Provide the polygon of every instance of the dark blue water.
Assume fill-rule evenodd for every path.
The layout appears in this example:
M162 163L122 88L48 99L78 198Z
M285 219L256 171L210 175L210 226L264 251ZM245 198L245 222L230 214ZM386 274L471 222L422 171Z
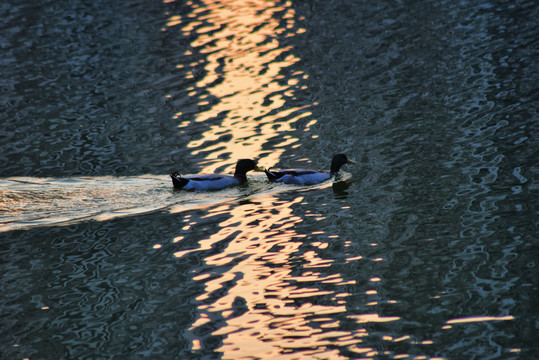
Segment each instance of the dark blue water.
M21 3L9 0L0 5L0 271L0 357L7 359L310 359L532 359L537 355L538 233L537 229L538 129L538 5L532 1L451 2L277 1L177 1L113 3L98 1ZM262 167L303 167L327 169L332 155L342 151L355 160L337 181L306 187L270 184L261 173L249 173L247 185L211 193L174 192L167 173L178 170L185 174L232 172L237 158L256 158Z

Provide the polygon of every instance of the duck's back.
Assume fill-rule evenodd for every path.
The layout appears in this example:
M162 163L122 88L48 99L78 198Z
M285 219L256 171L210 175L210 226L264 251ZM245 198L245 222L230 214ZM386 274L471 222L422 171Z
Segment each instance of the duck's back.
M237 178L233 176L223 175L200 175L198 176L182 178L181 177L182 183L186 182L181 188L188 191L198 191L217 190L232 186L238 185L240 182ZM174 182L174 176L173 179Z
M329 179L332 175L328 172L317 171L304 169L286 169L288 170L270 171L276 178L272 181L279 182L289 184L306 185L310 185L317 184L324 181Z

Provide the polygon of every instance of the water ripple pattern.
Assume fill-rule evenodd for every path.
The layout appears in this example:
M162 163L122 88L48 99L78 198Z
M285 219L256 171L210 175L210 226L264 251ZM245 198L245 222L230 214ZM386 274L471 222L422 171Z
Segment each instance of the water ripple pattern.
M200 136L194 135L187 144L192 153L202 159L203 171L211 173L222 168L223 160L227 160L230 169L237 159L245 157L264 158L268 164L276 164L285 149L299 147L298 138L293 136L298 120L308 118L311 114L308 110L311 104L299 105L295 93L305 87L300 82L309 76L301 71L294 71L292 65L300 60L294 55L288 38L306 31L295 24L295 12L290 2L254 1L223 1L187 2L193 9L191 13L182 16L171 14L165 31L173 31L177 28L181 28L182 35L190 39L192 45L185 55L190 61L189 65L182 63L176 66L181 69L187 67L186 78L193 84L180 92L174 90L167 96L173 104L176 100L179 110L173 117L179 120L181 134L192 135L194 129L200 131ZM196 104L193 108L185 106L183 95L185 89ZM317 122L304 120L301 125L304 131L309 131L309 126Z
M196 318L185 337L192 339L192 350L195 355L211 341L211 337L218 336L223 338L222 345L216 349L224 358L231 359L253 356L286 358L311 357L331 358L339 355L337 348L347 348L350 354L376 354L375 349L361 345L363 337L382 336L373 329L367 330L367 324L399 321L399 316L387 316L374 311L366 313L354 311L347 306L347 300L358 287L364 287L364 296L371 299L371 306L380 303L391 304L394 300L380 298L376 289L379 278L354 275L342 269L357 262L376 262L380 259L354 256L350 248L351 242L339 238L338 234L321 230L305 232L310 221L294 214L298 208L307 207L306 218L321 221L325 219L323 206L314 209L300 196L292 196L286 201L268 195L254 197L239 206L226 205L210 208L203 222L211 225L214 230L198 242L198 247L174 252L175 257L188 260L202 251L205 263L193 275L193 280L204 283L205 291L195 299L199 304ZM191 217L187 217L183 229L173 242L185 249L188 245L183 243L191 231L206 233L204 226ZM350 217L350 206L342 205L338 215L330 216L333 220ZM347 322L346 331L341 325Z
M6 0L0 4L0 265L0 358L13 359L468 359L533 359L539 354L537 311L539 304L537 193L539 135L537 101L539 78L537 23L539 6L534 0L397 1L257 0L242 1L178 0L116 2L83 0L26 2ZM213 192L191 192L173 189L168 173L179 170L183 175L232 171L237 158L253 157L264 167L328 169L332 154L343 152L358 162L337 178L312 187L270 183L263 173L249 172L247 184Z

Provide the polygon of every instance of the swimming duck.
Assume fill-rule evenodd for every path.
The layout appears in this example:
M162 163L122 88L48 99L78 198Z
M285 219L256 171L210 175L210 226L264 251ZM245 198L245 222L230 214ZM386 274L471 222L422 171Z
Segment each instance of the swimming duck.
M172 179L173 185L176 188L192 191L220 190L221 189L232 186L240 185L247 182L247 178L246 173L251 170L260 171L265 171L258 166L256 161L249 159L241 159L237 162L234 176L217 174L205 175L198 175L190 177L183 177L176 172L170 175Z
M270 169L264 170L268 178L272 182L280 182L288 184L309 185L317 184L327 180L336 175L344 164L350 163L355 165L355 162L347 158L346 154L337 154L332 159L330 170L329 172L325 171L319 171L300 169L278 170L272 170Z

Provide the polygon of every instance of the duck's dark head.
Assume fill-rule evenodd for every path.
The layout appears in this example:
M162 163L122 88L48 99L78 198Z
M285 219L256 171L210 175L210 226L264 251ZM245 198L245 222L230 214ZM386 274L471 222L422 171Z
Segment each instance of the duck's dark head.
M346 164L348 163L352 164L356 163L350 159L349 160L345 154L338 154L333 157L331 164L330 173L335 174L339 172L341 167Z
M265 171L259 167L258 166L256 161L251 159L239 159L236 165L235 174L236 175L241 175L245 176L245 174L249 171L255 170L256 171Z

